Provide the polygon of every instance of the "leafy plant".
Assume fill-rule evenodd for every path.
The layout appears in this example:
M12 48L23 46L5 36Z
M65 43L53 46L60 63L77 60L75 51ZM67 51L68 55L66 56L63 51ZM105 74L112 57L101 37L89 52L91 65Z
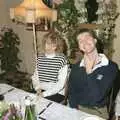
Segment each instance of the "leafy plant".
M14 29L5 26L0 29L0 55L1 65L0 65L2 72L0 75L0 80L1 80L0 82L3 82L11 85L15 87L29 91L31 90L31 80L29 74L25 72L19 71L20 66L19 64L21 61L18 57L19 50L20 40L18 36L13 30Z
M20 66L19 67L19 63L22 61L18 58L18 53L19 51L18 46L20 43L20 41L18 35L12 30L13 29L8 27L4 26L6 27L1 28L0 33L0 41L1 43L0 52L1 68L2 71L9 72L17 71Z
M61 36L64 38L68 47L68 56L69 56L72 49L75 48L76 48L76 43L74 34L76 30L77 27L79 26L78 21L78 17L79 15L77 10L74 4L74 0L68 1L70 0L64 0L64 2L58 6L57 5L58 15L58 20L55 22L54 27L55 29L60 35Z
M113 52L114 54L113 43L115 37L116 39L116 36L114 32L115 26L115 21L119 15L119 13L117 11L117 4L116 6L115 2L112 1L108 4L106 4L106 9L105 14L104 21L100 28L99 27L99 31L100 31L98 35L101 41L103 42L104 46L104 53L110 58L112 58Z
M80 0L82 1L74 0L61 0L64 2L61 4L57 5L58 15L58 19L55 24L54 27L57 32L64 38L68 46L68 52L69 50L68 56L70 56L71 51L77 48L76 39L76 34L78 29L80 29L80 24L85 24L83 23L92 24L90 23L89 23L89 19L90 19L88 15L88 11L86 11L85 4L87 0ZM106 4L104 1L99 0L101 1L97 1L98 6L99 4L99 8L96 14L100 14L98 20L94 21L96 24L102 21L102 23L99 28L95 29L97 28L93 29L96 31L97 29L99 30L99 34L98 37L100 42L102 42L102 45L104 49L103 51L111 58L114 50L113 49L113 41L115 37L114 31L115 25L115 21L118 15L117 11L116 10L117 7L115 3L110 1L111 2ZM101 47L101 43L98 47L100 48ZM103 8L100 7L102 5ZM100 10L103 9L102 11Z

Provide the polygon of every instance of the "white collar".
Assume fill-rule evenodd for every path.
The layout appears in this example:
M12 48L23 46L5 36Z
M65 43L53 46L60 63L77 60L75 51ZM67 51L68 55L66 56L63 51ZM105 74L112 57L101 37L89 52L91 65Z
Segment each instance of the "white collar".
M93 67L94 70L99 67L105 66L109 64L109 61L107 57L103 54L99 54L99 55L101 58L101 62L99 64L95 65L94 69ZM80 63L80 67L84 67L84 58L83 58Z
M50 54L46 54L44 55L48 58L52 58L56 56L56 54L54 53Z

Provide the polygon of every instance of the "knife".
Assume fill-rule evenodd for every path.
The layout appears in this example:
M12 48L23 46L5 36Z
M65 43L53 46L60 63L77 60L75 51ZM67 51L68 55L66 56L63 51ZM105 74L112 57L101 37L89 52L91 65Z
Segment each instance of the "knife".
M46 119L40 116L38 118L41 120L46 120Z
M1 94L2 95L4 95L14 90L16 88L12 88L7 91Z
M51 102L38 114L40 115L53 103Z

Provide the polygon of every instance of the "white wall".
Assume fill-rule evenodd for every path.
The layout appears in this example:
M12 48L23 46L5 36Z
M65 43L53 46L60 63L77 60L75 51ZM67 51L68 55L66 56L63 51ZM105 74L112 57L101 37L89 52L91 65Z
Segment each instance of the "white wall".
M113 56L113 60L117 63L118 63L118 64L120 68L120 14L118 18L116 21L116 24L115 33L117 36L117 37L114 41L114 46L115 52ZM120 13L120 0L117 0L118 13L119 12Z
M7 17L6 12L6 6L4 0L0 0L0 28L2 24L3 25L7 23L7 22L6 15ZM3 14L4 12L4 16L3 18Z
M8 15L5 14L6 12L6 6L4 0L0 0L0 27L2 27L2 26L7 24L7 21L6 16ZM4 17L3 18L3 13L4 13ZM0 60L0 64L1 66L1 62ZM1 69L0 67L0 71L1 73Z

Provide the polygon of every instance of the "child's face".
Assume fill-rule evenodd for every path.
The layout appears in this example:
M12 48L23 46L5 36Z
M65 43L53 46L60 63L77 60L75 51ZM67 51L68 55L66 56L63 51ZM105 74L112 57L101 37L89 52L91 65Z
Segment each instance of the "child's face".
M51 42L52 41L46 41L45 46L45 53L50 54L55 53L56 49L56 44Z

